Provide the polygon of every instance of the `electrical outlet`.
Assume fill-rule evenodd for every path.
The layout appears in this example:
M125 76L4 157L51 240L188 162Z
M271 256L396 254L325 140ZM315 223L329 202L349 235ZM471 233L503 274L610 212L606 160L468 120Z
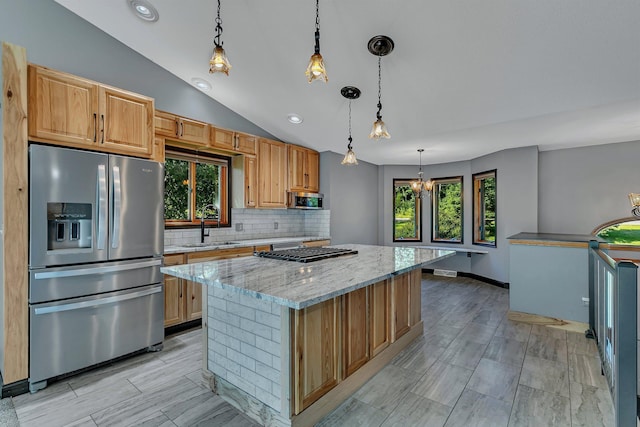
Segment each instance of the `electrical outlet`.
M585 306L589 306L590 299L587 297L582 297L581 299L584 305Z
M235 228L236 231L238 232L243 231L243 223L236 223Z
M278 222L276 222L278 221L274 222L274 230L277 230L279 226Z

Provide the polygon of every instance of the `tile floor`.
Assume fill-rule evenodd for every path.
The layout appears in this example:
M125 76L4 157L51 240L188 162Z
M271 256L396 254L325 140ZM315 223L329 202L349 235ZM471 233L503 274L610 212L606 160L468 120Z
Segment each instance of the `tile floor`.
M491 426L613 426L613 416L610 396L600 372L598 355L593 341L586 340L582 335L561 330L507 321L508 291L467 278L445 278L425 275L423 282L423 306L424 334L342 405L320 422L319 426L421 426ZM200 329L168 337L163 352L145 354L52 384L38 393L0 400L0 426L209 426L242 427L256 425L208 390L201 376L201 341Z

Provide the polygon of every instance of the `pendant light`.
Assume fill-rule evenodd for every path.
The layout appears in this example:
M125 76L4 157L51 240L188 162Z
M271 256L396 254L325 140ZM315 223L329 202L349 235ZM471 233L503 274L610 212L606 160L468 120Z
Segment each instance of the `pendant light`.
M310 83L315 80L327 82L328 78L321 53L320 52L320 36L319 13L319 0L316 0L316 12L315 35L315 46L314 53L311 57L307 68L305 74L307 76L309 84Z
M220 12L221 6L220 0L218 0L217 16L215 20L216 24L215 31L216 31L216 35L214 39L214 48L212 57L210 60L210 66L209 73L214 73L221 72L228 76L231 65L223 48L223 43L220 39L223 30L221 24Z
M635 216L640 218L640 194L636 193L630 193L628 196L631 204L632 206L632 214Z
M423 192L429 194L432 189L433 185L433 181L429 180L425 181L423 179L423 174L421 162L421 156L424 149L419 149L417 150L420 154L420 163L418 175L418 179L410 182L410 186L413 191L416 195L418 197L422 198Z
M344 158L341 163L343 165L357 165L358 163L355 154L352 149L351 122L351 101L360 97L361 92L358 88L351 86L346 86L341 89L341 95L349 100L349 128L348 126L349 133L347 151Z
M387 55L393 51L394 43L388 36L378 35L370 39L368 43L368 48L369 52L378 57L378 99L376 119L369 137L377 140L381 138L390 138L390 135L387 130L385 124L382 120L382 116L381 112L382 108L381 99L381 57Z

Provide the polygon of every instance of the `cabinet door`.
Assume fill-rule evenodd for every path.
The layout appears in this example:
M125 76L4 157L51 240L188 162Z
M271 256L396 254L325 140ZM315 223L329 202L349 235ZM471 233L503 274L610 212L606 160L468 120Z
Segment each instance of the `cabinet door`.
M288 145L288 177L289 191L299 191L303 192L306 191L306 178L305 165L306 149L293 145Z
M344 308L342 320L343 328L343 338L344 372L346 378L367 362L370 358L370 351L368 340L369 330L368 289L369 288L362 288L344 295Z
M286 194L285 190L286 182L286 157L287 159L286 145L280 142L264 139L259 139L258 162L258 175L259 179L258 202L258 207L271 208L286 208Z
M183 288L183 280L174 276L164 275L164 327L168 327L177 324L182 323L184 319Z
M245 154L251 155L255 155L257 151L256 148L257 138L252 135L237 133L236 136L236 151Z
M192 142L198 145L206 146L209 139L209 127L207 123L197 121L185 118L180 118L178 122L179 128L178 130L180 139L185 141Z
M244 163L244 175L245 203L245 207L257 207L258 178L257 171L257 160L255 156L245 156Z
M293 317L294 325L293 329L294 393L294 414L299 413L338 384L340 376L339 369L339 305L339 299L331 299L304 309L293 311Z
M233 151L235 147L235 136L233 131L228 130L220 128L211 127L210 134L210 145L217 148Z
M306 191L311 192L319 192L319 153L315 151L311 150L307 150L306 161Z
M100 117L99 117L101 133L99 137L100 144L110 151L147 157L151 156L154 133L154 104L152 99L126 91L106 86L100 86Z
M201 319L203 310L202 305L202 285L198 283L190 281L186 281L186 304L185 321L196 320L194 319Z
M98 138L98 85L93 82L78 78L74 76L40 67L30 65L28 69L29 97L28 102L29 116L28 125L30 138L48 141L69 143L73 145L95 145Z
M394 342L403 335L410 330L410 307L409 303L410 293L410 288L409 273L396 276L392 279L392 331L391 341Z
M389 279L378 283L371 286L370 291L370 350L371 358L375 357L378 353L388 347L390 343L390 324L389 320L390 298L390 289L391 285Z
M184 280L171 275L164 275L164 326L167 327L184 322L185 308L183 296L184 294ZM164 256L164 265L167 266L184 264L185 259L182 254L173 254Z
M178 137L179 130L179 126L178 119L175 115L159 111L156 111L154 119L155 121L155 134L162 135L174 138Z

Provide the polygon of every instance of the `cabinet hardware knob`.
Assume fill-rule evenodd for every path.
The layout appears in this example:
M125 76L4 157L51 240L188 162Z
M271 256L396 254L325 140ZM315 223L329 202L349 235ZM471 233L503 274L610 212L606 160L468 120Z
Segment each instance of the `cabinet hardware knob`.
M104 141L105 125L104 117L104 114L101 114L101 120L102 124L101 133L101 142L103 145Z
M180 122L180 137L184 136L183 135L183 124L184 123Z
M93 142L97 142L97 113L93 113L94 123L94 135Z

